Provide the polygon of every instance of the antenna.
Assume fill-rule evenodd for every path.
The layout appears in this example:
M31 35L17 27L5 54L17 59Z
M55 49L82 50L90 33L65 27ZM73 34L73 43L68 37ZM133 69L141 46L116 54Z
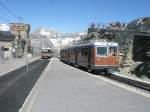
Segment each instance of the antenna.
M23 18L21 16L17 19L19 19L19 22L20 24Z

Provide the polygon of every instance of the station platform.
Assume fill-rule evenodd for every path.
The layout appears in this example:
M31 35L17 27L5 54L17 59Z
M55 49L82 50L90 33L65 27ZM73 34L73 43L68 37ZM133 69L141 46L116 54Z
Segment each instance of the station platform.
M19 112L149 112L150 110L150 96L146 96L138 93L131 90L126 87L118 86L113 83L111 83L111 81L104 80L103 78L96 78L100 76L94 76L94 75L73 67L69 65L67 65L63 63L56 58L52 58L49 64L43 73L30 93L22 107Z
M1 62L0 65L0 76L5 75L7 73L12 71L25 65L28 63L31 63L36 60L40 59L40 57L36 56L38 57L28 57L18 58L12 59L5 61L6 62L2 64Z

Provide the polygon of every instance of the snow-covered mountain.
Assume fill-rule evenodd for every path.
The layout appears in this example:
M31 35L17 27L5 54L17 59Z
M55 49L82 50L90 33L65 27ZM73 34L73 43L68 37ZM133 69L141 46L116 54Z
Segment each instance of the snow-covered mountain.
M38 28L31 34L36 35L40 35L48 37L56 37L60 35L61 35L61 33L53 29L42 27Z
M49 47L53 49L55 51L59 51L59 49L63 47L73 43L75 41L77 41L81 39L81 35L82 36L86 35L86 32L72 33L68 33L64 34L55 30L52 30L48 28L39 28L32 33L31 34L31 42L34 47L40 51L40 49Z
M9 31L9 25L5 24L0 24L0 31Z

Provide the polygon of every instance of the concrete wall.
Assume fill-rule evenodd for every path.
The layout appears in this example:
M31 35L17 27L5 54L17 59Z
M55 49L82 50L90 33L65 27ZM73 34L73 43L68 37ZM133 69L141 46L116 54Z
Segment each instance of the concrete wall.
M4 61L9 59L12 55L12 43L10 42L2 42L1 40L0 45L0 59L1 63L3 63L2 60ZM1 49L3 47L8 49L9 50L5 50L5 51Z
M150 51L150 34L149 36L145 35L136 35L134 36L133 45L133 60L137 61L141 61L145 62L150 60L150 53L149 55Z

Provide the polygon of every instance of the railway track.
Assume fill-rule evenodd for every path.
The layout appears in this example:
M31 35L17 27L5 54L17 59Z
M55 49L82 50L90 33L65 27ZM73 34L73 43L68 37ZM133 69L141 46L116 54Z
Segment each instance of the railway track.
M26 66L21 67L0 77L0 112L18 112L20 108L24 102L28 94L29 94L32 89L32 88L38 79L41 75L43 71L49 62L49 60L36 60L28 65L28 71L27 73Z
M150 82L145 81L138 79L134 79L136 78L129 77L122 75L121 75L117 72L112 72L114 73L109 73L109 76L106 76L114 80L116 80L120 82L125 83L132 86L136 87L140 89L145 90L150 92Z

